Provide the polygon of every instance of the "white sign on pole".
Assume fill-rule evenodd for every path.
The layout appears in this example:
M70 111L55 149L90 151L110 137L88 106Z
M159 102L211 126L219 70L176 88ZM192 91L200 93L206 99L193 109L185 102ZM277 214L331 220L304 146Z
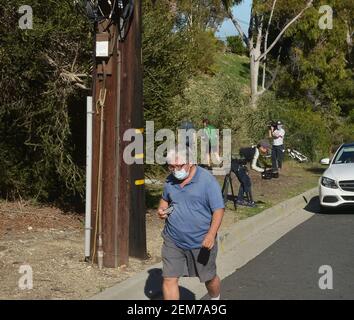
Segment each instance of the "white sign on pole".
M96 44L96 57L109 57L109 42L107 41L97 41Z

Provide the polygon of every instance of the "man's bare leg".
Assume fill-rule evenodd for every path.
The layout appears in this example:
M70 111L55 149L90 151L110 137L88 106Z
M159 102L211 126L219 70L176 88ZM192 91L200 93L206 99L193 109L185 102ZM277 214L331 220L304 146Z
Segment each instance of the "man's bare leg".
M164 300L179 300L179 293L178 278L164 278L163 281L163 294Z
M220 278L216 275L214 278L209 281L205 282L205 285L208 291L208 293L211 298L215 298L220 297L220 286L221 288Z

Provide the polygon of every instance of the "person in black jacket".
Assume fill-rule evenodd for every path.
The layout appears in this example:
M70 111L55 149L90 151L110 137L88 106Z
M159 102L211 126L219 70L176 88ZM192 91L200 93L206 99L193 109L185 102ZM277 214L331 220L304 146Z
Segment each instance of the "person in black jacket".
M265 140L261 140L258 145L240 149L240 159L233 159L231 163L231 170L234 172L240 183L239 193L235 204L245 206L254 207L256 206L252 196L252 184L247 168L247 163L250 163L251 169L261 173L265 173L265 169L261 168L258 164L260 154L265 155L270 151L270 144Z
M179 129L181 129L185 130L186 143L186 147L189 148L191 148L193 144L194 142L195 144L195 128L193 123L190 119L184 118L181 123L179 127ZM192 136L189 135L189 131L193 132L192 133Z

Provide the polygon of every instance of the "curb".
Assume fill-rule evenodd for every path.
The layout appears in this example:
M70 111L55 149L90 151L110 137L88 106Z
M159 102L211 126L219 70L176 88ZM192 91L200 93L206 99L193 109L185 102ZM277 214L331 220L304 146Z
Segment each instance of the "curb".
M274 241L266 241L255 250L249 250L249 246L252 245L252 241L248 244L249 239L260 236L276 225L287 220L288 216L291 224L285 228L288 231L309 218L310 214L298 219L290 219L298 209L303 209L313 196L317 195L317 187L308 191L267 209L256 215L233 224L228 228L220 232L218 236L219 248L217 263L221 268L218 267L218 273L221 279L235 271L235 267L239 268L252 259L274 242L280 238L282 234L275 235ZM161 290L162 280L161 276L162 262L151 266L128 279L111 287L92 297L88 300L140 300L157 299L161 298ZM194 298L199 299L204 296L206 292L203 284L201 284L197 278L182 278L179 285L190 293L195 293ZM239 261L230 257L230 253L237 250L241 251L241 248L247 252L243 258ZM226 269L223 265L227 265Z
M291 215L295 211L301 208L309 202L313 196L317 195L318 191L316 187L295 197L282 202L272 207L267 209L256 215L235 223L227 229L220 232L218 239L219 241L219 255L227 254L227 251L273 224Z

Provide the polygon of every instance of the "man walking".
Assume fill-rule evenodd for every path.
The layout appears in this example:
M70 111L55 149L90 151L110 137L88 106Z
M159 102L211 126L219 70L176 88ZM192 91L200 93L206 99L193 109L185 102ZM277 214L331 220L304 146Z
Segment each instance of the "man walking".
M224 213L224 203L220 187L216 179L206 170L193 164L183 152L169 152L167 157L171 173L167 178L158 210L158 214L161 219L165 219L165 225L162 235L164 241L162 249L163 273L163 295L165 300L179 300L179 288L178 284L179 278L183 276L198 277L200 281L204 283L212 300L220 300L220 280L216 272L217 242L216 238Z

